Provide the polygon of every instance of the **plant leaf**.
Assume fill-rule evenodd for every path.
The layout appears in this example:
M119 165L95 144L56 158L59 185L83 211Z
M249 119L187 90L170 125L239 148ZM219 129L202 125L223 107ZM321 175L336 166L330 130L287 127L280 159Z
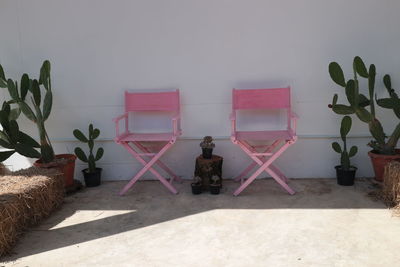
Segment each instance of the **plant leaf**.
M74 151L76 156L82 161L84 162L88 162L87 156L86 155L83 150L79 147L76 147Z
M340 147L339 143L335 142L333 142L332 145L333 150L338 153L341 153L342 151L341 147Z
M0 162L2 162L9 158L9 157L15 153L15 151L13 150L11 151L1 151L0 154Z
M340 66L337 62L331 62L329 65L329 73L333 81L337 84L345 88L346 84L343 72Z
M358 151L358 148L356 146L352 146L350 149L349 153L349 157L352 157L356 155Z
M73 132L73 136L74 134L75 138L82 142L87 143L88 141L88 140L84 134L78 129L75 129Z
M357 72L361 77L368 78L368 73L365 65L361 58L358 56L356 56L353 63Z
M349 132L351 128L352 122L351 118L348 116L344 116L341 122L341 124L340 133L343 141Z
M40 158L41 156L40 152L39 152L32 147L26 144L18 143L15 148L16 152L24 156L31 158Z
M104 149L103 148L99 148L97 151L95 159L95 161L97 161L101 159L104 153Z
M34 139L28 135L23 132L19 132L19 137L18 141L21 143L31 146L31 147L40 148L40 144Z
M52 106L52 93L51 91L47 91L45 95L44 101L43 104L43 119L46 120L47 120L51 112Z

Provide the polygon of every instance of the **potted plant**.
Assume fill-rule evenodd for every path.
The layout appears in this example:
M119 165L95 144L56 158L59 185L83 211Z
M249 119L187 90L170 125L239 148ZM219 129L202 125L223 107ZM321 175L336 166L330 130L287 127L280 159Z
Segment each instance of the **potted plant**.
M9 150L5 151L0 151L0 162L3 162L15 153L18 153L24 156L32 158L38 158L42 155L34 148L40 148L40 144L39 144L33 139L30 136L19 130L18 123L14 119L9 116L11 111L10 106L7 102L4 102L0 111L0 122L2 129L0 132L0 146Z
M221 183L220 184L220 179L217 175L213 175L211 178L210 189L210 193L216 195L220 193Z
M367 144L373 149L368 153L371 158L375 174L375 179L379 181L383 181L383 176L384 166L389 162L393 160L400 160L400 151L396 148L400 135L400 122L398 121L394 130L390 136L387 136L380 121L376 116L375 103L379 106L386 109L391 109L399 120L400 118L400 100L391 85L391 78L387 73L383 78L383 83L389 95L389 98L378 99L375 94L375 85L376 69L374 63L369 66L368 70L360 57L355 57L353 61L353 78L346 81L342 69L338 63L332 61L329 65L329 70L330 76L334 82L344 88L347 100L350 104L346 105L337 103L338 99L338 94L334 95L332 103L328 106L336 113L342 115L348 115L355 114L363 122L367 123L371 134L374 139ZM360 88L359 77L367 79L368 85L368 97L360 92Z
M93 151L94 145L94 141L100 134L100 129L94 128L92 124L89 125L88 137L85 136L80 130L76 129L73 132L74 136L80 141L88 144L89 149L89 153L88 157L80 147L75 147L75 155L82 161L88 164L88 168L82 170L84 177L85 183L87 187L93 187L101 185L101 176L102 168L96 168L96 161L100 160L104 153L104 149L100 147L97 151L94 157Z
M215 145L213 142L213 138L210 136L205 136L200 144L200 146L202 149L202 155L204 159L211 159L212 157L212 152Z
M197 177L194 177L194 182L191 183L192 193L196 195L202 193L202 180L199 176L195 176Z
M340 132L341 138L343 142L343 150L338 142L333 142L332 145L333 150L342 155L340 159L341 165L335 166L337 177L337 184L345 186L349 186L353 185L357 168L350 164L350 158L356 155L358 148L355 146L351 146L349 153L347 150L347 135L351 129L352 121L349 116L344 116L341 122Z
M74 184L73 180L76 156L72 154L63 154L55 155L45 127L45 122L49 117L51 112L53 99L52 92L51 78L50 76L51 66L49 61L45 60L42 65L40 72L39 79L31 79L26 73L22 75L19 87L18 82L11 79L6 79L4 73L3 69L0 65L0 87L8 88L11 99L8 103L17 105L18 106L10 111L10 117L17 119L21 112L30 120L36 124L38 130L40 142L40 158L33 165L44 168L58 168L64 175L66 188ZM44 88L43 92L40 91Z

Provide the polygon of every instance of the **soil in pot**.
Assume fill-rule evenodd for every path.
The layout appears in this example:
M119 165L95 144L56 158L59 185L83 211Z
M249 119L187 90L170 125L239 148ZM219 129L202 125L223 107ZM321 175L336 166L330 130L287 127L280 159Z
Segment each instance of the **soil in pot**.
M43 163L40 159L35 161L33 165L37 167L44 168L56 168L61 172L63 173L64 177L64 186L67 187L72 186L74 183L74 176L75 166L76 156L72 154L58 154L60 155L55 155L55 159L53 162L47 163Z
M386 164L394 160L400 162L400 149L396 149L396 154L394 155L386 155L375 153L377 152L373 150L367 153L370 156L374 171L375 175L375 180L382 182L383 180L384 168Z
M212 158L212 154L213 150L212 148L202 148L202 157L205 159L210 159Z
M214 195L218 195L220 192L221 185L219 184L211 184L209 188L210 188L210 193Z
M337 182L339 185L346 186L350 186L354 185L355 176L357 169L356 167L350 167L350 169L349 170L345 170L339 165L340 166L335 166L337 177Z
M95 187L100 185L101 183L101 176L102 168L97 168L96 167L95 172L90 173L89 170L90 169L86 169L82 170L82 174L83 172L86 187Z
M197 183L193 183L191 184L192 192L194 195L201 194L202 192L202 184Z

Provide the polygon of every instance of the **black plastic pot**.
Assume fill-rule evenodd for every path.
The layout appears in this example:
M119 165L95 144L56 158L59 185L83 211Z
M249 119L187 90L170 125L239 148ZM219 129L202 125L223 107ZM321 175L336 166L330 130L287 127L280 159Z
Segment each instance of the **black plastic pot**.
M220 192L221 185L219 184L217 185L211 184L209 188L210 188L210 193L214 195L218 195Z
M211 159L212 157L213 148L202 148L202 157L205 159Z
M86 169L82 170L82 174L83 172L86 187L95 187L100 185L101 183L101 176L102 168L97 168L96 167L95 172L91 173L88 172L88 169Z
M339 165L335 167L337 175L337 182L339 185L346 186L350 186L354 185L355 176L357 169L356 167L350 167L350 169L349 170L345 170L341 168L343 167Z
M202 192L202 185L197 183L193 183L191 184L192 192L194 195L201 194Z

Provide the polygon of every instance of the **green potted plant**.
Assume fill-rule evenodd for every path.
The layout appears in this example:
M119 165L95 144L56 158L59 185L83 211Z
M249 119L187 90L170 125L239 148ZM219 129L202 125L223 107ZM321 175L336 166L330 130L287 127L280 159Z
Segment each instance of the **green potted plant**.
M192 193L196 195L202 193L202 180L199 176L195 176L192 183L191 182Z
M72 154L63 154L55 155L55 154L45 127L45 121L49 118L53 103L53 97L50 73L51 68L50 61L45 60L40 69L39 80L30 78L25 72L22 76L19 87L18 82L11 79L6 79L3 69L0 65L0 87L7 88L11 98L8 104L16 104L16 107L10 111L10 117L17 119L21 112L30 120L36 124L38 130L40 142L40 158L34 162L35 166L43 168L58 168L64 174L65 184L66 187L73 185L74 181L75 159L77 158Z
M210 193L216 195L220 193L221 184L220 179L217 175L213 175L211 178L210 189Z
M39 79L31 79L26 73L22 75L19 87L18 82L11 79L6 79L3 69L0 65L0 87L7 88L11 98L8 104L16 104L16 107L10 111L10 117L17 119L21 112L30 120L36 124L38 131L40 142L40 158L33 165L44 168L58 168L64 174L66 187L73 185L74 170L76 157L72 154L63 154L55 155L45 127L45 122L49 117L51 112L53 99L50 73L51 67L49 60L45 60L42 65L40 71Z
M39 144L33 139L30 136L19 130L18 123L14 119L10 117L10 105L6 102L4 102L0 111L0 123L2 127L2 130L0 130L0 146L8 150L0 152L0 162L3 162L15 153L18 153L24 156L31 158L38 158L42 155L35 149L40 148L40 144Z
M340 132L341 138L343 142L343 149L338 142L333 142L332 145L333 150L341 155L340 161L341 165L335 166L337 177L337 184L345 186L350 186L354 184L355 175L357 170L358 169L350 164L350 158L356 155L358 149L356 146L352 146L348 153L347 148L347 135L351 129L352 121L349 116L343 116L341 123Z
M94 140L100 135L100 129L94 128L92 124L89 124L88 137L85 136L78 128L73 131L74 136L80 141L88 144L89 149L89 153L88 157L80 147L75 147L75 155L82 161L88 164L88 168L82 170L86 186L89 187L99 186L101 183L101 176L102 168L96 168L96 161L100 160L104 153L104 149L100 147L97 151L95 156L93 153L94 144Z
M345 89L346 98L349 103L348 105L337 103L338 99L338 94L334 95L332 103L328 106L336 113L342 115L349 115L354 114L363 122L367 123L370 133L374 139L367 144L373 149L369 153L373 166L375 174L375 179L379 181L383 181L383 176L384 166L389 162L393 160L400 160L400 151L396 148L400 135L400 122L398 121L394 130L390 136L387 136L380 121L376 116L375 103L379 106L386 109L391 109L399 120L400 118L400 100L391 84L391 78L387 73L383 78L383 83L389 95L389 98L378 99L375 93L375 85L376 69L374 63L369 66L368 71L361 58L357 56L353 61L353 79L346 80L342 69L338 63L332 61L329 65L329 72L330 76L334 82ZM368 97L360 92L360 77L367 79L368 89Z
M210 136L205 136L200 144L200 146L202 149L202 155L204 159L211 159L212 157L213 147L214 149L215 145L213 142L213 138Z

